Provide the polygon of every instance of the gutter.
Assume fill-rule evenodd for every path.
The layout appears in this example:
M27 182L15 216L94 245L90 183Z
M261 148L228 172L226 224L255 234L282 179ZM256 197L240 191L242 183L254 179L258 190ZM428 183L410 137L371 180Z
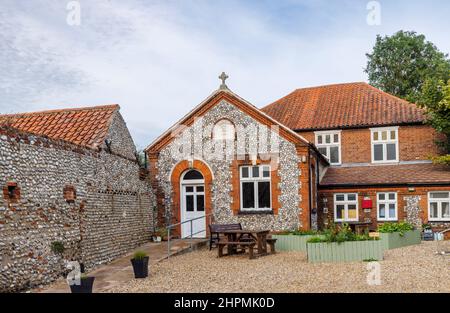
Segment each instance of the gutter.
M320 190L328 189L346 188L350 189L367 188L392 187L419 187L423 186L428 187L441 187L450 186L450 182L420 182L416 183L385 183L363 184L345 184L323 185L319 185Z

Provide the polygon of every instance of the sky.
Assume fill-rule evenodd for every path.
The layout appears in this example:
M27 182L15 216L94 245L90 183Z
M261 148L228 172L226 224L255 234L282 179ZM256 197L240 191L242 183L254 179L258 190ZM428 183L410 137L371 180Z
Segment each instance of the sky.
M364 72L367 60L365 54L371 52L377 35L391 35L399 30L412 30L423 34L443 52L449 53L450 1L379 0L379 11L365 0L180 0L176 1L126 0L0 0L0 113L15 113L59 108L78 107L118 103L138 148L144 148L220 86L219 75L224 70L229 76L227 84L231 90L258 107L262 107L286 95L297 88L336 83L367 81L367 76ZM376 19L367 19L375 13Z

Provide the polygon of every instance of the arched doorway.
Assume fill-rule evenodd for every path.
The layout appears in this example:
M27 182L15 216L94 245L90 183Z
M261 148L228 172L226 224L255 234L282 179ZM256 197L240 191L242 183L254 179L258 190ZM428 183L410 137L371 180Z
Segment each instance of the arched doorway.
M189 169L182 174L180 181L180 193L181 221L183 222L195 219L191 222L183 223L181 226L181 232L182 238L191 237L198 238L202 238L206 237L206 228L205 205L205 179L201 172L195 169Z

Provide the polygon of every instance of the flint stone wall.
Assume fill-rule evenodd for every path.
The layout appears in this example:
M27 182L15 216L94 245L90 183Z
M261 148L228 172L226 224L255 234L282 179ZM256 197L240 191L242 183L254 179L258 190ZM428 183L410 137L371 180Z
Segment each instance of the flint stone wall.
M299 216L301 212L301 201L299 193L300 186L299 179L301 172L298 168L298 158L295 145L280 136L234 106L226 101L222 101L203 115L202 123L198 120L194 122L193 126L181 132L179 137L162 149L159 155L157 164L158 170L158 182L164 193L164 201L166 220L172 220L176 217L172 211L172 196L173 190L170 177L172 169L182 160L178 158L177 153L187 146L186 142L190 142L194 148L194 140L198 140L194 135L199 133L203 134L201 147L212 146L211 134L212 126L221 119L227 119L236 125L240 125L245 127L252 126L257 129L261 126L267 129L269 135L262 137L267 139L265 147L267 147L266 153L278 152L272 145L272 138L276 138L279 142L279 161L276 165L278 169L280 193L279 199L280 207L277 214L250 214L234 215L231 207L232 173L230 167L238 147L234 141L234 149L224 147L217 155L223 155L219 160L207 155L210 159L205 159L199 151L194 151L195 158L203 161L209 166L213 173L212 192L212 212L217 223L235 223L240 222L246 229L256 229L267 228L275 230L297 229L301 227ZM250 144L258 141L259 132L246 132L245 151L251 151Z
M153 215L154 197L149 188L149 183L139 179L139 167L136 162L102 150L96 151L86 149L64 142L52 140L3 128L0 132L0 183L3 189L8 182L16 182L20 190L20 198L15 203L5 198L4 191L0 195L0 292L16 291L49 283L65 273L65 262L71 260L84 262L87 269L109 261L148 241L153 225ZM69 202L64 198L63 190L68 184L76 189L76 198L74 202ZM66 249L62 256L51 251L51 242L61 241Z

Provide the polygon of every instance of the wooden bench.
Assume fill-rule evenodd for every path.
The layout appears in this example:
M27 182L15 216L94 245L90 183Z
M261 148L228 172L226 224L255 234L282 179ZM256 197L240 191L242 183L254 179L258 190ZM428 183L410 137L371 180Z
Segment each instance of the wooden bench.
M224 256L223 250L225 246L231 247L229 246L234 246L237 248L241 247L240 248L244 249L244 253L246 248L248 248L249 253L249 257L250 259L254 259L254 248L256 244L255 242L249 242L251 241L247 242L218 242L218 257L220 257Z
M278 239L267 238L266 241L267 243L270 247L270 253L272 254L276 253L275 248L275 244L277 240Z
M213 244L217 244L219 241L219 233L223 231L234 230L242 230L242 227L240 223L235 223L237 224L211 224L209 225L210 235L209 248L211 251Z

